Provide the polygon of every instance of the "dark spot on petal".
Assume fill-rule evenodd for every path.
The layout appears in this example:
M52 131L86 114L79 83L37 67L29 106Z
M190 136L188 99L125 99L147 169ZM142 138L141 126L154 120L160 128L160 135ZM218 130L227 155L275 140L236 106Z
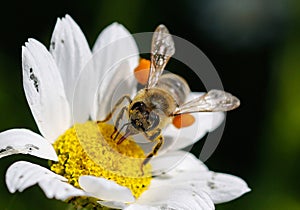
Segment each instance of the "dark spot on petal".
M160 206L160 210L177 210L171 207L167 205L169 204L164 204Z
M61 38L61 43L64 44L64 40L62 39Z
M37 92L39 92L39 83L38 79L33 72L33 70L31 67L29 70L30 75L29 76L30 80L34 81L33 82L33 84Z
M19 179L21 179L25 176L21 175L20 174Z
M13 147L11 146L7 146L6 148L2 149L0 149L0 153L3 153L10 150L13 150Z
M26 144L25 146L28 151L30 152L34 150L39 150L39 147L36 146L31 144Z
M51 42L51 44L50 44L53 50L55 49L55 42Z
M207 185L211 190L216 189L216 186L214 182L212 182L208 181L207 184Z

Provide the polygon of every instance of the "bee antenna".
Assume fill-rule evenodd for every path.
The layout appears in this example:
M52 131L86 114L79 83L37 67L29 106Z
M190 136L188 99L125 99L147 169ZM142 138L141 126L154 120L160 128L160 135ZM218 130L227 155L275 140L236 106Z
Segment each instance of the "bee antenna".
M126 129L126 131L124 135L118 140L117 145L121 144L128 136L132 135L132 131L131 133L130 129Z
M125 133L118 141L117 144L121 144L127 137L134 134L134 132L132 132L132 131L128 125L131 124L130 121L129 123L125 123L120 130L121 131L126 125L127 127Z
M120 133L124 128L124 127L129 125L130 123L131 122L127 123L126 123L122 125L121 130L120 128L117 132L117 128L115 128L116 133L117 133L114 138L115 141L116 139L119 135Z

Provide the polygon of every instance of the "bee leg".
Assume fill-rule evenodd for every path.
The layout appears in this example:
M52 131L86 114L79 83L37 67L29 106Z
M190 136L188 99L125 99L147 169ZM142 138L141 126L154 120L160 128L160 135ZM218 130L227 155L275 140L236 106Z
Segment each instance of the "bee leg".
M130 104L132 101L129 95L125 95L121 97L117 102L110 113L108 114L104 120L97 121L97 123L101 123L109 121L112 117L114 113L117 109L122 103L126 98Z
M155 146L153 148L151 152L147 155L145 159L142 163L141 167L142 173L143 171L143 166L147 164L150 160L152 157L156 155L159 149L160 149L164 142L164 139L162 135L159 135L161 131L160 130L153 135L148 138L151 142L152 141L155 139L157 142Z
M120 111L117 117L114 127L114 131L111 135L111 137L112 139L114 134L115 135L114 140L117 138L120 133L120 131L124 128L124 124L123 126L120 130L119 132L118 129L120 122L123 117L125 111L128 112L128 107L126 106L124 106Z
M162 136L159 136L157 139L157 143L153 148L151 152L147 155L145 159L142 163L141 167L142 175L144 175L143 167L149 162L152 157L156 155L158 151L161 147L163 144L164 140Z
M156 155L158 151L161 147L162 146L164 141L162 136L159 136L157 139L158 142L157 143L153 148L152 150L147 156L143 162L142 165L146 165L150 160L152 157Z

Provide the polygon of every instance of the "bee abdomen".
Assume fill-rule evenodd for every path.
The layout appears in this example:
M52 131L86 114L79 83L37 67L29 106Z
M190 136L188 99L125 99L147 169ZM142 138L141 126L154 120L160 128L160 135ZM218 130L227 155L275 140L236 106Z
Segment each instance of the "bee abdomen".
M190 89L186 81L181 77L175 74L169 73L161 76L158 81L157 86L159 88L161 88L169 93L175 100L178 106L184 103L187 97L190 92Z

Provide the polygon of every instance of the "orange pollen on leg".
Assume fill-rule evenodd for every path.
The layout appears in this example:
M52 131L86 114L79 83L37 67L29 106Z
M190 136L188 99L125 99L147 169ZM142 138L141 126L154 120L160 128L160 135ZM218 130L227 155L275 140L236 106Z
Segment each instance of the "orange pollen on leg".
M140 84L145 85L147 83L150 71L150 61L146 59L141 58L140 61L139 65L134 69L134 74L136 79Z
M191 126L195 121L195 119L193 115L189 114L180 114L182 115L178 115L173 118L173 122L172 122L175 127L177 128L181 128Z

